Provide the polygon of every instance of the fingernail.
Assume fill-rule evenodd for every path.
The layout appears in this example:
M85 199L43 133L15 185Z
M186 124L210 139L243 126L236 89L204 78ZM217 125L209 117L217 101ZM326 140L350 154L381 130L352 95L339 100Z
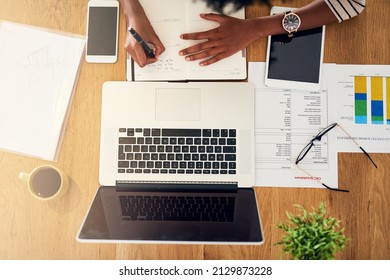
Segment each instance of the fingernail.
M183 56L184 55L182 51L180 51L179 54L181 56Z
M191 58L190 57L186 57L185 60L187 61L191 61Z

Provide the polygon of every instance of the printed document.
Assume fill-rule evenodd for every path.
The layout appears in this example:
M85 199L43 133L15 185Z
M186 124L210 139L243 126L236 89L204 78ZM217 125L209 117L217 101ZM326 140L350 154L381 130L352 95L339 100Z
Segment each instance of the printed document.
M330 94L327 88L323 87L320 91L291 90L265 87L264 82L265 63L249 63L249 75L248 79L255 87L255 112L256 186L263 186L318 187L323 187L314 177L331 187L338 188L337 158L336 143L332 138L332 131L324 136L320 141L316 141L314 146L299 165L313 177L309 176L295 165L295 161L300 152L310 141L316 135L329 124L335 121L335 115L328 109L328 105L335 96ZM331 64L323 65L323 84L326 85L330 74L335 66Z

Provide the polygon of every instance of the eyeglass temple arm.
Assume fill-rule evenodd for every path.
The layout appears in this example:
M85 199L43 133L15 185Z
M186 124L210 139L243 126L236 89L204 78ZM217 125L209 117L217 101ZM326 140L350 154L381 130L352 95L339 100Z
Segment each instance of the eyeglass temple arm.
M339 126L350 139L357 145L360 149L369 159L375 167L376 168L378 168L374 161L373 160L367 152L354 140L344 128L339 125Z
M344 189L332 188L327 185L326 184L321 182L321 181L317 179L313 179L322 185L326 188L332 191L349 192L349 190ZM302 169L299 165L296 165L298 169L299 169L309 176L313 178L314 178L313 176L309 174L306 170Z
M344 189L332 188L328 186L324 183L321 183L324 187L330 190L334 191L345 192L349 192L349 190Z
M370 156L363 148L359 146L359 147L363 152L369 159L375 167L376 168L378 168L374 161L373 160Z

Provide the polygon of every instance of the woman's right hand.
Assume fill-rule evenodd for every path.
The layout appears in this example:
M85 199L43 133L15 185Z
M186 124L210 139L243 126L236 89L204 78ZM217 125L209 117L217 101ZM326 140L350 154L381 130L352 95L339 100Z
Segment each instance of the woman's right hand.
M141 5L136 1L121 0L127 20L128 27L132 27L141 37L145 43L151 44L153 45L152 49L154 50L155 58L147 57L146 53L142 47L128 31L127 32L125 44L125 48L129 54L137 64L141 67L148 65L157 61L159 56L166 50L164 46L157 35L154 30Z

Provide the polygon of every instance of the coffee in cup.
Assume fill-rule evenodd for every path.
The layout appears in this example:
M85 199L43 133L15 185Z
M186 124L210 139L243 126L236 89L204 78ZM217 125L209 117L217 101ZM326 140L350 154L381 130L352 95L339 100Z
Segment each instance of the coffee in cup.
M30 193L35 197L41 200L48 200L58 198L62 196L67 190L69 184L67 175L61 170L51 165L44 165L37 167L29 173L20 172L19 178L27 182Z

